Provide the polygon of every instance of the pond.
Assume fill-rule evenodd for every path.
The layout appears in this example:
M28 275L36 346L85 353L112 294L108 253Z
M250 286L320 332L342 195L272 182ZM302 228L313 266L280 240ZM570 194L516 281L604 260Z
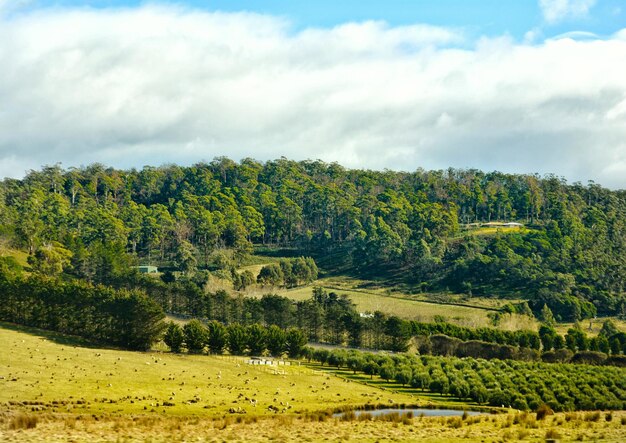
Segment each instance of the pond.
M390 408L385 409L363 410L357 410L332 414L335 417L341 417L348 413L353 413L357 417L363 414L368 414L374 417L391 414L398 414L402 415L407 414L411 414L415 417L423 416L428 417L434 417L461 416L465 413L470 416L475 415L484 414L484 412L443 409L410 408L396 409Z

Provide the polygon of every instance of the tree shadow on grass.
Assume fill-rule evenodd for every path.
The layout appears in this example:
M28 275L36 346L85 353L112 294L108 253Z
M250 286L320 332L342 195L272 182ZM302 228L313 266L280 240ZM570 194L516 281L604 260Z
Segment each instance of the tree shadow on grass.
M92 340L88 340L82 337L64 334L58 332L40 329L32 327L1 321L0 322L0 328L22 333L27 334L51 341L57 344L68 346L96 349L123 350L122 348L115 347L104 343L100 343Z
M315 369L321 371L358 383L375 388L379 389L387 394L392 393L412 395L416 397L416 401L421 403L426 402L430 407L439 409L443 408L458 409L464 409L471 408L472 410L489 408L484 405L480 405L474 402L460 399L453 397L411 387L407 385L403 386L400 384L390 380L388 381L376 376L371 377L360 372L354 373L352 370L314 363L308 365L311 367L315 366Z

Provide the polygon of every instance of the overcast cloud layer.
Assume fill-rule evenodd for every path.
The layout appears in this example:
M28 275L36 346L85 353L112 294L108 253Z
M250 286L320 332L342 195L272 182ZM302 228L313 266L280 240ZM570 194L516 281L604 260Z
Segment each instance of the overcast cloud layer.
M0 20L0 176L20 177L28 169L59 162L66 167L99 162L118 167L138 167L168 163L189 164L223 155L236 159L250 157L263 160L286 156L293 159L318 158L352 167L403 169L465 167L512 172L555 173L572 181L593 179L606 186L626 189L626 29L606 39L556 39L533 44L516 43L506 38L467 41L461 30L419 25L393 28L379 22L351 23L331 29L311 29L294 33L282 19L250 14L222 14L147 5L139 9L39 11Z

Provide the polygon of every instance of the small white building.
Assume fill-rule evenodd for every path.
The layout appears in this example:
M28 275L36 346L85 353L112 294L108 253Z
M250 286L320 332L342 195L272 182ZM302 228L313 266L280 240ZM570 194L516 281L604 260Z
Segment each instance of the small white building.
M271 366L290 365L290 362L282 360L275 360L270 358L260 357L252 357L246 361L246 364L253 365Z

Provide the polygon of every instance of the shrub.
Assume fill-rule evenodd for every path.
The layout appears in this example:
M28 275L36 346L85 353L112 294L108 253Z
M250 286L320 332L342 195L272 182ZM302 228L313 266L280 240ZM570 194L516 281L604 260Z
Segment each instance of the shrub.
M571 363L586 364L600 365L604 363L607 359L607 355L601 352L593 351L578 351L571 359Z
M29 415L21 413L18 413L11 418L9 422L9 429L13 430L24 429L32 429L36 427L38 423L38 417L33 415Z
M555 414L554 413L554 411L546 404L542 404L536 411L537 416L537 420L541 420L545 419L546 416Z

